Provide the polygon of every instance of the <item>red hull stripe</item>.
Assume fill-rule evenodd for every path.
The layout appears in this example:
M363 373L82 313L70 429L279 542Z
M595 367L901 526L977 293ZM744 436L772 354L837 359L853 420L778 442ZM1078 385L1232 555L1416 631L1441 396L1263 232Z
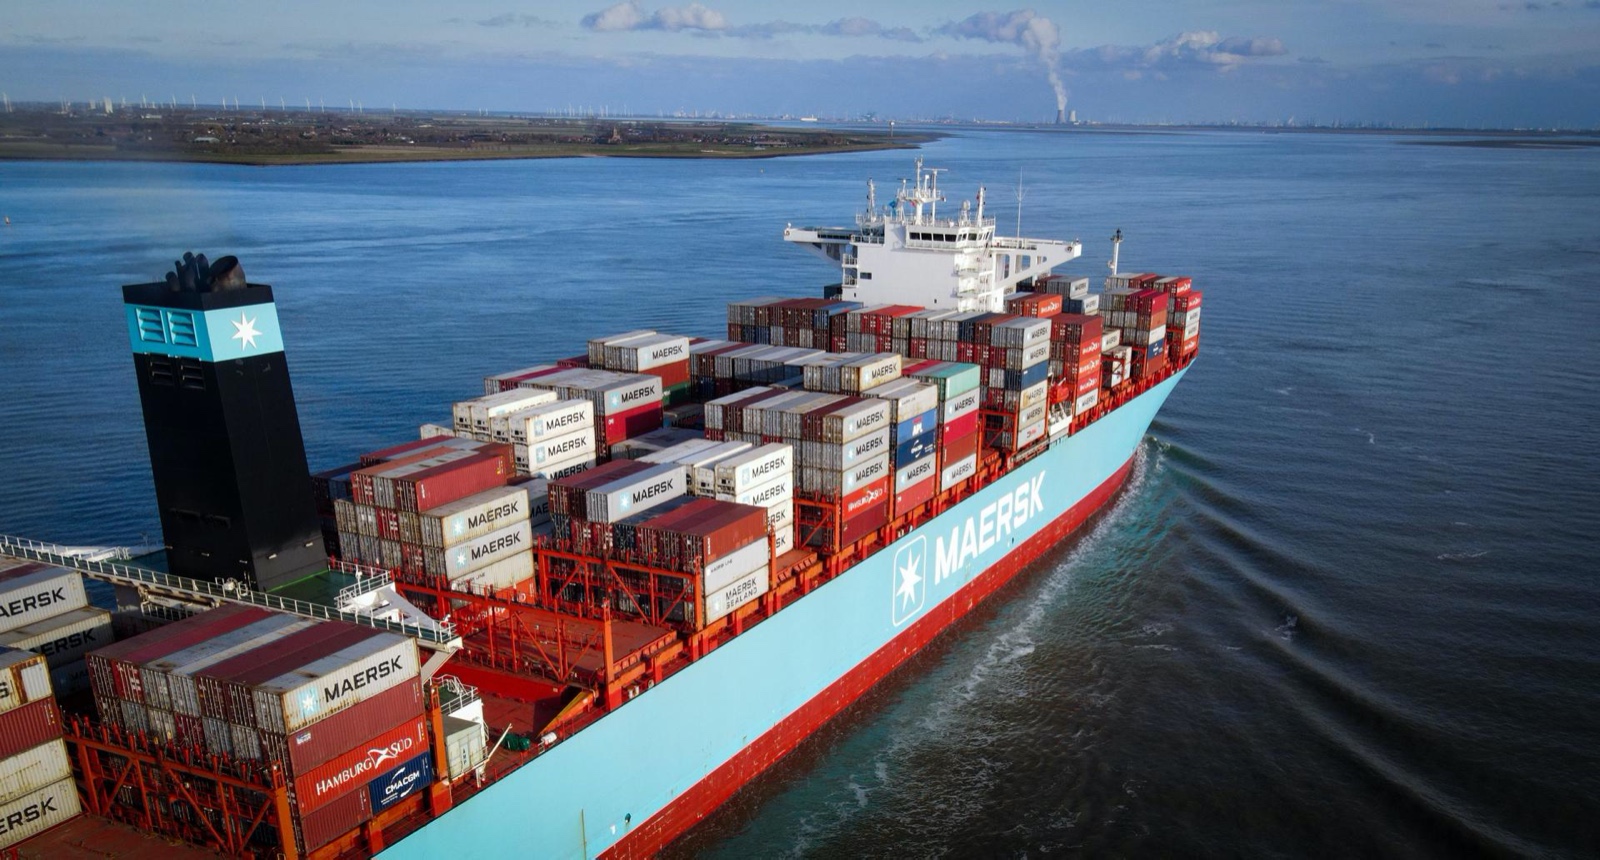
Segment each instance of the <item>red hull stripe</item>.
M1028 565L1075 530L1106 503L1126 479L1132 464L1132 458L1096 489L993 566L913 624L790 715L627 834L601 856L607 860L652 856L730 798L733 794L788 753L823 725Z

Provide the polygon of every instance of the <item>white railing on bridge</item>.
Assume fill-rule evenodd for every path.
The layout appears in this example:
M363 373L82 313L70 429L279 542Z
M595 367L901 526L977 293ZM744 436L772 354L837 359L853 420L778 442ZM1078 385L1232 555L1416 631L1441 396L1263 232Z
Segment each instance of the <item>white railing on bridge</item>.
M374 618L359 612L347 612L322 604L253 591L244 585L230 582L225 584L195 579L112 561L90 561L67 553L70 548L56 544L0 534L0 554L37 561L75 570L85 575L115 583L162 588L187 596L250 604L312 618L348 621L409 636L433 645L450 646L459 638L448 622L434 622L430 625Z

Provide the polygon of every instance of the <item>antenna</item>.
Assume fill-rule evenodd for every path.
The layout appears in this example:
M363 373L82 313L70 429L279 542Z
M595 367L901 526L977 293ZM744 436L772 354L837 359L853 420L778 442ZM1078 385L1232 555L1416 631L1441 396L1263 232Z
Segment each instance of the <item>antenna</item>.
M1119 261L1120 245L1123 240L1122 234L1119 227L1115 232L1111 240L1113 245L1113 251L1111 259L1108 264L1112 277L1117 274Z

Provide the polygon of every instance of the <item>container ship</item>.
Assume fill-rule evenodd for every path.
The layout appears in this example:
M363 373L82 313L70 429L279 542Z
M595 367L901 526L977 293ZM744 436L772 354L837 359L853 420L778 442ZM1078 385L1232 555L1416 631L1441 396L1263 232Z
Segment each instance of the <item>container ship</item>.
M729 303L724 339L643 329L595 337L584 353L497 373L418 433L314 474L307 464L271 287L248 283L237 259L185 256L164 281L122 288L163 533L159 552L94 554L15 537L0 538L0 850L15 856L70 856L83 845L132 857L156 833L163 857L195 850L239 857L443 856L642 857L664 848L1107 504L1125 480L1151 420L1198 353L1200 294L1187 277L1118 272L1119 230L1102 290L1059 268L1083 255L1080 242L998 236L982 192L952 212L921 160L884 207L869 181L866 207L849 227L785 227L782 237L837 265L840 280L812 298L763 297Z

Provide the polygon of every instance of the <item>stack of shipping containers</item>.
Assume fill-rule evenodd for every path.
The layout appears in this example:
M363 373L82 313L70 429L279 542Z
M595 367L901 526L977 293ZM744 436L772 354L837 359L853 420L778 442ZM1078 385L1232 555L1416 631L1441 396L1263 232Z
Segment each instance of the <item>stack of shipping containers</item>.
M74 571L36 563L28 563L0 572L0 646L38 653L44 657L50 669L52 690L58 695L66 696L88 690L88 681L83 658L88 651L113 643L111 613L89 605L82 577Z
M511 479L511 445L437 436L369 453L361 457L362 467L349 472L348 480L330 482L339 533L340 556L345 560L421 576L503 590L529 579L532 571L531 547L535 533L548 529L548 517L536 514L543 505L544 483L541 479Z
M589 367L627 373L640 373L660 377L662 389L661 400L664 406L677 405L692 396L690 381L690 338L645 330L604 338L590 340L588 344L587 363Z
M415 642L408 637L338 621L314 621L242 605L226 605L90 653L89 666L96 706L103 722L168 743L192 747L235 759L274 763L285 771L300 851L313 851L433 782L432 755Z
M981 370L977 365L955 362L926 361L908 367L905 375L932 384L938 396L939 419L937 490L943 492L974 476L977 471L977 456L981 440L980 389Z
M51 672L43 655L0 647L0 852L80 814L81 806L62 733L61 717L50 683Z

